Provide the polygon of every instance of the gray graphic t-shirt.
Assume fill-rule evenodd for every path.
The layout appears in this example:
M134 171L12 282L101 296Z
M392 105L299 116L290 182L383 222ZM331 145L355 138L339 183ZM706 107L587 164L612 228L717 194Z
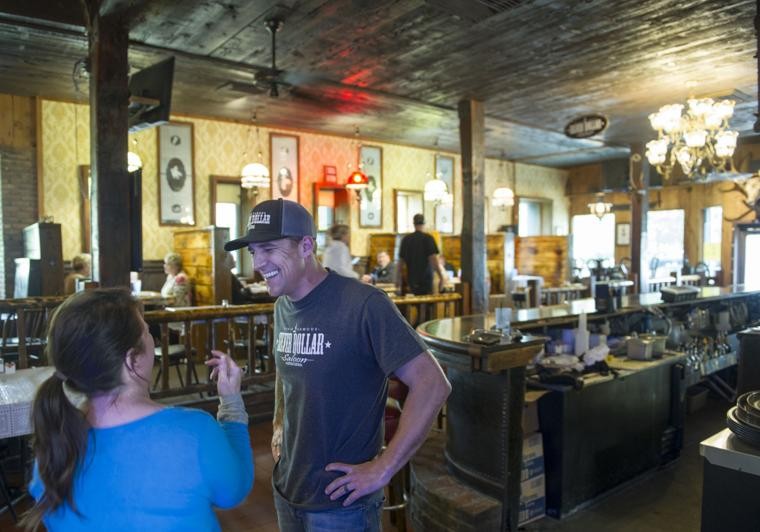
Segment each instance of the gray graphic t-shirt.
M283 383L284 409L284 433L281 457L273 473L274 486L285 499L295 506L313 510L341 507L344 497L332 502L323 492L328 483L344 473L323 471L330 462L361 463L373 459L381 450L383 434L382 424L387 393L387 377L427 348L385 293L374 287L331 273L304 298L295 302L280 296L275 305L274 353L278 373ZM380 492L366 498L382 497Z

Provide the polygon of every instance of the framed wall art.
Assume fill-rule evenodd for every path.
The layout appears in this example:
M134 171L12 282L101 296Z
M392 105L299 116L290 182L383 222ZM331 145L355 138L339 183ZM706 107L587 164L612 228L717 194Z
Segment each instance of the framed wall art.
M158 139L159 169L158 175L159 181L159 225L195 225L194 169L193 152L193 125L189 123L171 123L159 126Z
M442 233L454 233L453 223L454 213L454 157L437 154L435 157L435 176L446 183L449 195L448 199L436 204L435 209L435 226L436 230Z
M367 176L369 181L369 186L365 189L361 191L360 199L360 216L359 223L360 227L382 227L382 148L377 146L361 146L359 150L359 163L362 170Z
M284 198L295 202L299 202L299 138L295 136L270 133L270 166L272 175L271 194L272 199Z
M629 223L618 223L616 226L616 245L621 246L625 246L630 245L630 236L631 227Z

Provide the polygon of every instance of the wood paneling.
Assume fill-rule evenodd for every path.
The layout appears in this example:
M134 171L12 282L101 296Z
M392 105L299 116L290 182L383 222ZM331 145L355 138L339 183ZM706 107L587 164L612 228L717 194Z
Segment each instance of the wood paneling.
M181 255L184 269L193 282L195 296L194 305L218 305L224 300L230 301L231 295L231 273L225 266L225 253L223 248L224 242L229 239L229 232L227 228L218 228L213 226L200 229L179 230L174 233L174 250Z
M569 261L568 238L564 236L535 236L533 237L515 237L515 262L518 273L528 275L537 275L543 277L545 287L557 287L569 280Z
M0 94L0 146L4 146L22 149L33 148L36 143L35 133L36 129L36 121L35 102L34 98L5 94Z
M495 294L504 293L504 280L505 276L504 271L505 254L504 245L505 240L503 234L490 234L486 236L486 266L487 274L490 279L490 293ZM448 263L452 265L457 270L461 268L462 261L461 252L461 237L458 235L444 235L442 238L442 253Z

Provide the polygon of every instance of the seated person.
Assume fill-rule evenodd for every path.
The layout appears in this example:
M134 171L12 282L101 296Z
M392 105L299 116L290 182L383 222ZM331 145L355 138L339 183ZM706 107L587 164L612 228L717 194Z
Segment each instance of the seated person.
M67 295L73 294L76 290L76 281L80 279L89 279L91 276L91 258L90 254L84 253L75 256L72 260L72 271L66 277L64 281L64 294Z
M161 290L162 297L172 297L174 300L173 306L178 307L186 307L192 305L192 286L191 281L187 273L183 271L181 257L178 253L170 252L164 257L164 270L167 275L166 280Z
M48 352L56 371L39 386L33 405L35 467L29 491L36 502L20 524L30 531L42 524L49 530L221 530L213 508L230 508L242 502L252 487L254 472L247 417L240 391L242 370L223 352L211 351L212 358L207 361L220 398L216 420L204 411L167 406L150 398L150 383L154 362L154 343L142 314L141 304L124 289L98 289L74 294L56 309L48 333ZM85 400L79 408L67 397L68 391L82 395Z
M438 258L439 263L443 269L448 275L449 279L456 277L457 273L455 269L451 264L447 262L443 255L439 255Z
M383 250L376 255L377 265L370 274L366 274L362 277L362 281L373 284L382 283L396 283L396 264L392 262L387 251Z

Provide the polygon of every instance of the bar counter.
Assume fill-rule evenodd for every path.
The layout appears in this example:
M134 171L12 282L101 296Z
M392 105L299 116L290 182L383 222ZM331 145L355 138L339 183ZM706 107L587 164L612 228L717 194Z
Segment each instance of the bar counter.
M659 293L626 296L619 310L597 313L594 299L584 299L554 306L513 310L512 328L524 331L520 342L482 346L467 341L472 329L490 329L495 323L494 313L443 319L424 323L417 328L433 354L445 365L454 390L449 398L445 458L449 473L484 495L510 501L509 467L506 494L499 495L504 486L500 456L509 454L510 462L522 443L514 439L519 432L510 421L523 410L526 365L541 348L548 335L577 325L579 314L586 312L590 323L609 319L610 323L642 325L641 317L655 308L662 314L681 318L696 310L710 314L702 329L689 331L696 336L714 334L717 313L732 307L742 307L738 322L732 312L729 336L760 319L760 290L738 287L702 287L694 299L665 303ZM546 514L556 517L566 517L599 495L678 456L682 445L687 387L694 382L689 377L695 370L681 351L668 351L662 358L642 361L616 357L608 365L614 370L604 376L593 372L580 377L579 386L561 385L543 386L549 391L537 401L543 439L546 474ZM418 515L435 515L429 486L417 486L427 508L416 502ZM736 361L736 353L732 351L721 358Z

